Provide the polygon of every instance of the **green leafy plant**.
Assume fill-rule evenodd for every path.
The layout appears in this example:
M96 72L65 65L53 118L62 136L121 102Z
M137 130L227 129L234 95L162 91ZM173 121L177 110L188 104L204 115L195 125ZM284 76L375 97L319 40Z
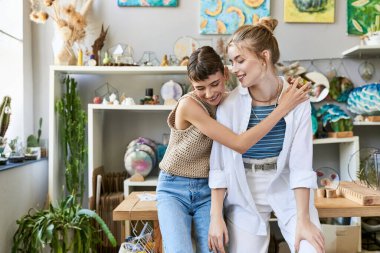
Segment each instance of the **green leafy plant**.
M87 152L85 134L87 118L85 111L82 108L80 97L77 91L77 83L74 79L67 76L64 80L66 91L60 100L57 101L56 106L56 111L58 112L60 125L60 135L65 167L65 176L67 191L71 194L76 195L81 203L82 201L84 189L84 172L86 165Z
M351 119L344 119L342 118L335 122L330 122L333 132L339 132L348 131L352 131L353 129L353 124Z
M83 253L87 253L95 250L96 244L101 243L99 226L106 235L111 244L116 247L116 240L105 223L94 211L87 209L82 209L80 205L76 202L75 196L69 195L55 207L51 203L49 209L43 210L30 209L29 213L16 222L19 226L13 238L13 242L12 253L39 253L48 245L51 253L64 253L68 252Z
M50 247L50 253L64 253L68 252L79 253L95 252L96 245L102 242L100 235L101 230L105 233L112 246L116 247L116 240L103 220L94 211L81 208L84 189L84 172L87 153L85 138L85 128L87 119L84 110L82 110L80 98L76 90L77 84L73 78L65 77L64 82L66 87L66 91L62 98L56 104L56 110L59 116L60 125L59 129L65 167L66 188L69 193L67 197L54 207L51 203L48 209L42 210L31 209L27 214L17 221L18 228L13 238L13 242L12 253L41 253L45 247ZM37 143L41 134L42 132L38 131ZM40 118L40 129L43 121Z
M37 134L37 136L33 135L33 134L28 136L27 139L27 147L39 147L40 145L40 139L42 131L41 129L42 125L42 118L40 118L39 121L39 128Z

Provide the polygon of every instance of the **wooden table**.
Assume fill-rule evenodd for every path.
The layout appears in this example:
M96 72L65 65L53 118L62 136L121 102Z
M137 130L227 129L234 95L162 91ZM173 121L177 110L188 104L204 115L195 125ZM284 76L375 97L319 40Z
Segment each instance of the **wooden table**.
M152 220L154 225L154 230L155 252L162 253L162 240L158 221L156 201L140 201L137 195L144 192L132 192L113 212L113 220ZM319 198L315 197L315 205L318 211L320 218L335 217L363 217L380 216L380 206L362 206L348 199L340 197L338 198ZM155 192L153 191L145 193L155 194Z
M320 218L335 217L367 217L380 216L380 206L363 206L352 201L348 199L340 197L336 198L321 198L315 197L315 205L318 211Z
M152 192L133 192L128 196L126 197L124 201L117 206L113 211L113 220L117 221L121 221L130 220L130 221L137 220L149 220L153 221L154 239L155 244L154 245L154 252L159 253L163 252L162 249L162 240L158 220L157 212L156 201L140 201L138 194L146 193L155 194L153 190Z

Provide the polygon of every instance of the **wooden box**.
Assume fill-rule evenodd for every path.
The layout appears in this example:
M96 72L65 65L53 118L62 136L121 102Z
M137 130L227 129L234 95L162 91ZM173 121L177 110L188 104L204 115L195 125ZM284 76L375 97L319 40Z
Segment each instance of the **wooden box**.
M367 116L366 119L367 121L374 122L380 122L380 116Z
M376 205L380 205L380 191L374 190L362 185L359 183L343 181L341 181L338 187L339 194L344 197L357 203L361 205L368 206Z

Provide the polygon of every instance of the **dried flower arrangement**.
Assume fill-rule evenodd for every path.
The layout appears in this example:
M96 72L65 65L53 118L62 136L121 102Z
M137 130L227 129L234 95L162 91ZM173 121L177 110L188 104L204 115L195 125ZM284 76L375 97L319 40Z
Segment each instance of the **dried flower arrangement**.
M52 0L30 0L31 4L31 8L30 19L35 22L44 24L50 17L55 23L58 33L63 43L62 52L56 55L55 61L56 63L65 62L69 65L76 63L75 56L72 49L75 43L79 43L83 41L86 35L86 30L87 24L86 15L89 9L92 4L93 0L84 0L80 1L76 0L66 1Z

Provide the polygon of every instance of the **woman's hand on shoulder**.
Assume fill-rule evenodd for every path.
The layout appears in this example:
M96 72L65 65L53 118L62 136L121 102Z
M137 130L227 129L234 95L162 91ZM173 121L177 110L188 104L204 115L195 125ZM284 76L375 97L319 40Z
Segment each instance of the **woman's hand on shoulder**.
M301 78L297 78L297 79L290 81L290 85L281 97L279 101L279 103L278 107L282 108L283 109L287 112L288 112L294 109L295 107L309 99L309 97L308 93L310 89L310 82L307 83L301 86L299 84L303 82ZM297 88L297 86L300 86L300 88Z

